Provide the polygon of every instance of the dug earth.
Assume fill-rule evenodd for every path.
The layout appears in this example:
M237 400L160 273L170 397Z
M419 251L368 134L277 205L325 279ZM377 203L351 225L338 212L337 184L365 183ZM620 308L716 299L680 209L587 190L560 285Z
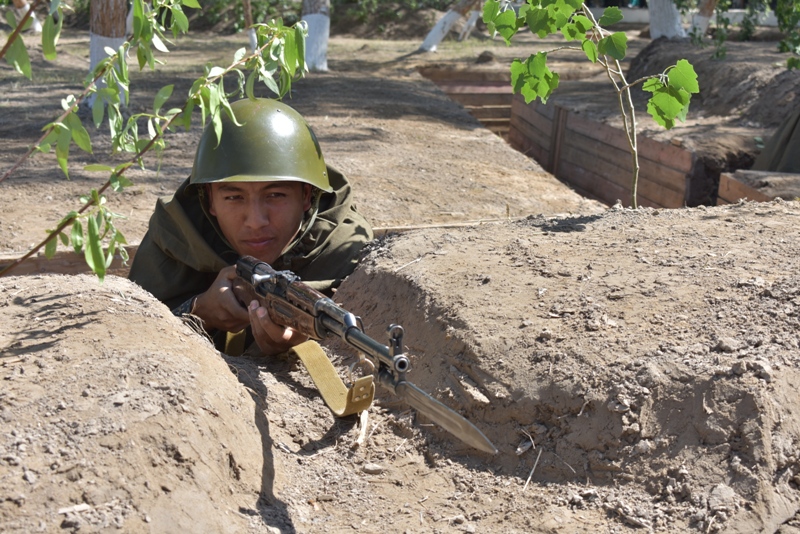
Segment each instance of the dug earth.
M428 532L797 532L800 528L800 392L800 202L783 200L670 210L614 208L581 197L489 132L416 72L415 41L370 41L341 37L332 39L330 71L299 82L291 101L316 128L327 160L352 178L360 209L382 232L335 296L336 303L362 317L367 334L384 341L388 324L402 323L411 364L410 380L476 424L500 450L494 457L471 449L384 391L364 417L334 418L300 362L289 359L232 358L220 354L191 326L173 317L167 308L124 278L40 273L0 278L0 529L4 532L251 532L255 533ZM73 154L72 181L55 181L54 165L45 157L35 159L2 185L0 238L4 255L23 254L95 181L81 166L101 160L109 142L97 130L94 155ZM85 67L75 52L47 82L13 83L2 72L10 119L0 121L4 167L21 154L52 111L54 95L75 89ZM200 126L174 136L158 170L137 170L130 190L111 198L130 243L140 240L157 196L167 194L189 173ZM240 37L184 39L170 58L178 86L188 87L196 73L186 72L197 53L231 55L241 44ZM473 61L491 41L443 47L437 60ZM325 340L323 346L342 374L358 356L340 342ZM142 73L144 97L130 106L146 108L163 81ZM66 50L79 50L87 35L66 33Z

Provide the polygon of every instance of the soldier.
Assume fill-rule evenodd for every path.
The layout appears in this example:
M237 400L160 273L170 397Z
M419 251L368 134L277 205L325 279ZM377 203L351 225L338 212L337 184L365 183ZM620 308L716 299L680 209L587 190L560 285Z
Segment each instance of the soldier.
M199 143L191 175L169 199L158 201L148 229L135 256L129 277L164 303L178 316L196 315L219 349L229 354L239 352L254 339L264 355L278 354L305 340L300 334L271 322L266 310L255 302L239 304L232 291L236 260L243 255L253 256L279 270L292 270L311 287L328 294L355 268L362 248L373 236L371 227L352 204L350 185L344 176L326 165L314 133L302 117L291 107L271 99L244 99L231 104L240 127L225 116L219 145L212 126L207 127ZM240 331L246 329L247 341Z

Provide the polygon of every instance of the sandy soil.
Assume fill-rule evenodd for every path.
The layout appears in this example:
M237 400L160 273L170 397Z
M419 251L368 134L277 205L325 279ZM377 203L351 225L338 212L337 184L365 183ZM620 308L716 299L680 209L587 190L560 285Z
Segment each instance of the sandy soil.
M382 341L387 324L401 322L412 363L411 380L474 422L499 447L496 457L473 451L385 393L368 412L363 445L356 442L363 420L331 416L299 362L224 357L159 303L122 278L110 277L102 286L88 276L35 275L0 279L0 371L0 530L11 532L353 532L796 532L800 523L800 420L795 420L800 343L799 203L783 202L658 211L610 208L580 197L486 130L414 70L422 63L470 64L487 48L502 62L542 45L524 41L516 48L484 40L445 44L434 57L412 54L420 41L376 41L339 37L331 40L330 72L300 82L291 101L315 126L328 161L351 176L361 210L377 226L439 225L390 235L373 243L361 266L337 293L335 300L362 317L369 334ZM38 156L0 186L0 254L18 255L43 236L97 181L81 164L107 161L108 141L96 131L94 156L72 153L72 181L64 181L50 156ZM58 99L77 88L87 66L88 36L67 32L59 64L36 63L33 84L2 71L1 168L10 166L59 108ZM173 135L162 160L132 174L135 186L108 201L127 218L120 224L133 244L140 239L157 196L169 193L189 172L199 128ZM240 37L197 36L179 41L165 72L136 75L132 110L146 108L160 85L176 82L176 94L184 94L197 72L196 57L222 61L245 43ZM324 346L340 369L354 360L353 352L335 341ZM672 133L686 137L721 118L706 111L690 129ZM770 127L737 123L746 137Z

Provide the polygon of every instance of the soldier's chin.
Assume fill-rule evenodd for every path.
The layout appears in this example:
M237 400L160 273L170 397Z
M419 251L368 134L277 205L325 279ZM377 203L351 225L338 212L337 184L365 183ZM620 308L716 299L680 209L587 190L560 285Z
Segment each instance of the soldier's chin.
M254 257L259 260L271 265L278 258L279 254L276 254L273 247L243 246L240 251L241 255L246 255Z

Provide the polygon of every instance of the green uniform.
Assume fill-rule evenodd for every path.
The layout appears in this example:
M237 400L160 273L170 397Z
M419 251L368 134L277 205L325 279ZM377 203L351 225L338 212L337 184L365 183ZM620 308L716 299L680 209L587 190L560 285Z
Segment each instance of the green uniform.
M222 268L235 264L239 256L226 241L213 216L209 215L199 194L202 186L190 186L187 179L170 199L158 201L147 231L135 255L129 277L173 310L209 288ZM333 192L321 194L317 215L314 219L307 218L294 245L271 266L277 270L290 270L297 274L308 285L327 294L355 269L361 250L373 237L372 229L353 204L349 182L342 174L328 166L328 174Z

